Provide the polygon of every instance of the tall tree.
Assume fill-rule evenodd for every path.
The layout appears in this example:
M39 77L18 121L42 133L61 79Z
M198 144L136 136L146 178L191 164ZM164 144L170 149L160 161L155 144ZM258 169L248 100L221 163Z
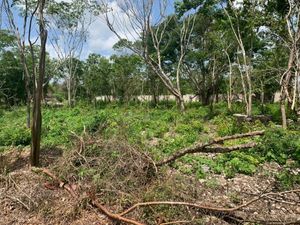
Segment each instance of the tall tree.
M70 2L60 1L62 2L51 1L48 7L47 16L48 21L50 30L51 30L49 39L51 44L54 49L57 56L60 61L60 68L64 67L64 71L62 74L66 84L68 105L72 106L75 101L75 97L78 83L77 84L76 74L78 70L79 62L82 52L84 44L87 38L89 25L91 24L91 17L86 16L86 1L82 0L74 0Z
M157 75L168 90L174 95L181 110L184 110L184 103L180 84L183 62L186 55L195 21L192 15L188 16L180 23L179 34L179 50L177 54L177 61L174 68L175 77L170 74L164 65L168 63L168 59L163 58L163 53L172 38L168 38L167 28L174 20L174 16L168 16L168 1L166 0L157 1L149 0L143 0L139 1L135 0L125 0L125 1L116 2L119 9L116 13L111 9L109 1L105 2L105 17L107 24L111 31L115 33L118 38L123 41L124 45L142 58L152 71ZM152 52L149 46L153 47ZM134 39L134 43L133 45L132 39Z
M33 103L31 133L32 141L30 158L32 166L38 166L39 164L42 120L41 109L42 94L45 72L46 50L47 33L44 15L45 4L45 0L40 0L36 2L29 2L26 0L23 2L11 2L8 0L3 0L3 6L8 22L9 28L16 38L19 52L24 72L26 79L25 84L26 82L27 95L30 96L29 83L31 78L33 82L32 91ZM34 52L35 50L34 45L36 41L32 41L31 33L35 24L36 24L40 41L39 52L39 58L37 61ZM14 12L16 11L15 7L15 3L18 3L24 11L21 11L24 15L20 30L15 20ZM32 72L29 71L29 64L25 56L26 48L26 37L28 41L30 48L32 64ZM28 104L27 106L30 110L30 104L31 98L28 96Z
M289 50L289 57L287 69L284 73L281 78L281 104L282 124L283 128L287 129L287 124L285 104L286 100L291 104L291 109L294 110L297 102L299 102L299 98L298 93L300 92L299 86L300 54L300 2L293 0L288 0L288 4L289 6L288 11L285 17L287 30L288 33L287 46Z

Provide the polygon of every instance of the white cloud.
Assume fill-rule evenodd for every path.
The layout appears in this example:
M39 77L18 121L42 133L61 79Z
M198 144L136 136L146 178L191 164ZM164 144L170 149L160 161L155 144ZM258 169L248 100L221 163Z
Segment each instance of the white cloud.
M109 52L113 53L113 45L118 42L118 39L114 33L110 31L105 22L100 19L97 19L91 26L89 29L89 36L87 40L87 45L88 49L92 52L99 53L101 54Z
M89 54L94 53L100 54L103 56L108 57L116 53L113 49L113 46L120 40L108 27L104 18L104 14L93 18L93 22L88 29L88 35L86 43L84 45L80 58L85 60ZM130 19L120 8L118 4L118 0L114 0L109 3L109 7L114 10L108 14L108 16L112 22L114 19L114 25L120 25L114 27L116 31L120 34L122 38L126 38L132 41L136 40L138 35L133 32L133 29L130 25ZM58 58L57 53L50 42L49 42L47 46L47 50L52 58ZM58 2L71 2L75 0L55 0ZM88 18L92 16L88 13L86 16ZM65 45L62 41L61 45ZM86 20L89 21L89 19Z
M112 55L114 53L113 47L119 40L118 38L108 27L105 20L101 16L96 18L95 22L90 26L89 31L89 36L87 40L87 47L90 52L97 53L106 56ZM130 18L122 11L118 5L116 0L109 3L109 7L113 10L108 16L111 21L115 20L114 24L119 26L114 27L116 31L120 34L122 38L126 38L132 41L136 40L138 35L134 33L134 29L130 25ZM114 16L118 16L115 19Z

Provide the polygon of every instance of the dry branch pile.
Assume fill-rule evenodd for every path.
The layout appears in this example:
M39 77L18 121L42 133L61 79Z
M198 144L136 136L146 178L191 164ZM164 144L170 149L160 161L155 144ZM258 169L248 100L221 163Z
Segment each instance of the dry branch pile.
M262 177L251 181L252 177L245 176L238 186L223 178L223 184L215 189L210 189L194 177L184 176L179 172L169 167L158 167L149 156L138 149L121 140L103 140L86 136L78 138L78 142L72 151L67 152L53 164L43 169L32 169L39 174L33 174L36 187L34 190L47 193L47 198L44 194L37 200L35 193L31 193L30 199L26 198L28 194L26 190L14 199L15 203L26 209L29 204L37 204L39 209L50 210L51 205L46 205L40 200L55 196L59 189L64 189L55 200L59 202L58 211L62 211L61 207L66 206L68 210L63 211L64 223L72 223L76 217L89 211L99 216L104 216L112 222L140 225L145 224L169 224L183 222L190 224L243 224L247 221L250 225L258 222L264 224L297 224L297 214L300 203L300 190L298 189L282 192L275 191L272 181ZM263 131L218 138L204 144L199 144L194 148L190 148L180 151L181 156L196 152L206 152L216 148L215 144L222 144L227 140L263 135ZM250 187L247 189L241 188L240 193L235 189L246 184ZM171 155L171 159L163 161L168 163L179 158ZM45 174L48 181L45 182L40 173ZM60 202L63 194L66 202ZM234 195L234 202L229 196ZM15 190L11 186L10 191ZM205 222L206 217L210 220ZM231 148L238 149L236 146Z
M99 203L93 193L88 193L89 198L91 204L110 219L117 222L121 222L129 224L138 225L143 225L144 223L131 219L126 218L125 215L126 215L140 207L146 207L166 205L169 206L184 206L195 209L201 213L201 215L207 215L214 216L220 218L226 222L232 224L244 224L244 222L259 222L267 224L281 224L282 222L285 224L299 224L300 220L286 221L270 221L266 220L258 221L247 221L247 219L238 215L247 209L247 207L254 205L256 202L268 199L276 202L280 202L284 204L295 204L299 203L299 199L298 201L291 202L291 199L288 203L285 199L287 194L300 194L300 189L288 191L275 193L273 192L263 193L256 197L255 197L248 201L235 207L229 208L225 208L209 206L202 204L202 205L194 203L184 202L162 201L148 202L144 202L135 204L129 208L120 213L116 214L111 212L103 205ZM57 183L63 188L71 194L74 198L78 198L80 196L75 195L73 190L69 188L71 187L62 181L46 169L33 169L37 172L41 172L49 176Z

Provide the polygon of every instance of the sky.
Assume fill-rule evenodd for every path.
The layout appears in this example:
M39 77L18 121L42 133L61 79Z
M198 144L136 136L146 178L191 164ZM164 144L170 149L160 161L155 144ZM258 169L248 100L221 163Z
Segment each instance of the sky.
M108 57L114 54L118 54L119 53L113 50L113 45L119 41L118 37L114 33L110 31L103 17L100 16L93 18L93 23L89 26L88 31L88 36L83 48L80 58L82 59L86 59L90 53L96 53L106 57ZM130 21L120 9L118 6L118 2L122 2L124 0L108 0L111 8L113 9L113 12L117 12L122 23L129 25ZM48 52L52 58L58 58L57 54L49 40L46 47ZM131 30L128 31L124 29L124 25L120 27L116 28L117 31L122 33L124 38L127 34L130 40L135 40L137 35L135 37L128 35L131 31ZM170 14L174 12L174 0L168 0L168 8L167 13ZM15 12L17 24L22 30L22 18L16 15L19 14ZM58 2L72 2L72 0L55 0ZM154 12L154 17L158 15L159 10L155 9ZM35 30L32 34L33 38L38 35ZM159 2L160 0L154 0ZM157 3L155 7L157 7ZM51 33L49 36L51 37Z
M103 19L99 18L98 17L91 25L89 29L89 36L87 40L86 47L82 53L83 53L83 58L88 57L86 56L90 53L97 53L102 55L108 57L113 54L116 53L113 49L113 45L119 41L118 37L112 32L110 30L107 26L105 21ZM127 24L129 24L128 18L123 14L122 13L118 7L117 1L112 1L111 3L111 7L120 14L120 18ZM174 11L174 2L175 1L171 0L169 2L169 9L168 13L173 13ZM133 40L136 38L130 36L132 35L128 35L129 39ZM123 30L122 34L127 32ZM121 31L121 29L117 29L117 31ZM159 10L155 10L156 13Z

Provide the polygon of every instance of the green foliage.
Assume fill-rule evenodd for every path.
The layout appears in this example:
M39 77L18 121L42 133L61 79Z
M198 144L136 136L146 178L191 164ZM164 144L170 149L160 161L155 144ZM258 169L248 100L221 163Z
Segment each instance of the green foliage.
M112 84L110 84L111 69L111 65L109 62L109 60L99 55L94 54L90 54L87 60L85 65L86 69L86 73L84 77L84 88L86 89L87 93L91 99L93 99L97 96L105 95L109 95L110 93L110 89Z
M128 106L116 104L103 104L96 107L81 102L76 108L55 108L47 107L43 109L42 146L49 146L63 145L67 147L74 141L75 135L83 135L84 131L92 135L100 135L105 139L125 139L131 144L139 147L150 154L157 161L185 147L191 146L197 142L206 142L214 136L222 136L254 130L267 129L265 137L258 137L254 140L259 142L259 146L250 150L217 155L212 158L196 155L188 155L175 162L173 166L183 173L202 179L206 177L208 173L224 174L229 177L233 177L237 172L250 175L256 172L258 166L265 161L275 161L283 165L289 160L300 161L300 150L299 131L285 131L279 128L269 128L257 121L253 123L236 123L235 119L222 113L215 116L211 121L206 120L210 109L194 105L187 109L183 114L173 108L153 108L147 105L132 104ZM0 129L0 146L21 145L30 145L30 130L25 127L26 117L25 107L20 108L4 111L0 121L2 125ZM223 144L227 146L246 143L249 139L234 141L228 141ZM100 150L90 147L88 154L95 154ZM94 171L80 171L83 175ZM116 156L113 150L111 158Z
M222 115L218 115L220 116L216 116L212 121L214 125L216 125L217 132L219 136L225 136L234 134L238 132L238 127L236 123L236 121L233 117Z
M276 122L280 122L281 120L281 116L280 105L278 104L266 104L265 109L265 113L272 116L272 121Z
M30 144L31 140L31 136L30 129L26 128L26 121L25 116L21 116L26 113L25 112L24 110L17 109L14 111L9 111L5 112L2 118L0 117L1 128L0 129L0 146L12 146L10 145L16 146L21 145L25 146Z
M288 189L292 188L296 185L300 185L300 178L299 173L292 172L291 169L287 168L286 168L278 174L276 176L276 181L278 182L279 186L279 188L288 190Z
M254 154L250 152L234 152L230 153L224 154L218 156L216 160L216 164L220 166L219 167L213 168L215 172L220 173L222 170L227 177L232 177L237 173L241 173L245 174L250 175L254 174L256 171L256 167L262 162L262 158L258 157Z
M0 103L2 102L8 105L14 105L18 104L26 99L25 88L23 80L23 73L17 53L17 52L12 49L2 52L0 49Z
M272 160L277 162L280 164L285 164L288 159L292 159L300 162L300 141L299 137L300 133L296 131L286 131L279 128L274 128L267 130L265 134L262 139L261 144L258 148L258 152L264 156L268 161Z

